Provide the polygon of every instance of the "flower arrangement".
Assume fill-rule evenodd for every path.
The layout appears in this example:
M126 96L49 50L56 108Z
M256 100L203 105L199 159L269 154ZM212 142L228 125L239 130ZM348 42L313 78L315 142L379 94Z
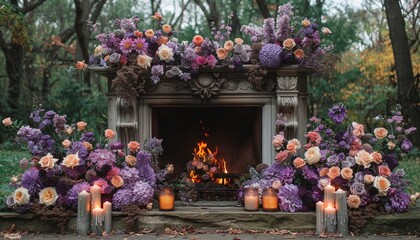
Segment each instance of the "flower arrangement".
M108 29L103 33L99 33L95 38L101 43L95 49L89 63L91 65L118 67L117 77L113 80L113 86L116 91L124 93L128 97L136 97L147 91L147 83L157 84L162 77L171 78L177 78L187 81L198 74L199 70L205 67L212 68L219 66L234 70L240 69L244 63L256 62L267 68L275 68L283 65L298 64L317 70L324 70L332 65L323 60L334 60L334 57L326 57L332 50L331 46L323 48L320 45L320 35L317 24L306 19L302 23L302 28L296 34L292 25L292 7L290 3L279 7L279 16L275 27L274 19L265 19L263 27L242 26L242 31L251 36L253 43L265 43L260 49L253 49L240 38L231 39L231 28L228 23L217 28L212 26L210 38L199 35L194 36L190 43L186 41L180 41L175 37L177 34L170 25L164 23L163 17L158 13L152 16L154 28L142 28L143 22L137 17L122 19L117 19L113 30ZM322 28L323 35L328 35L332 32L326 28ZM251 79L255 78L256 73L251 73ZM256 56L252 52L259 52ZM228 18L232 17L231 13Z
M20 166L25 169L24 174L12 178L12 184L16 189L7 199L8 207L18 212L35 211L39 204L43 207L71 209L76 210L78 195L83 190L89 191L91 186L96 185L101 187L102 198L113 203L113 209L119 209L132 204L144 208L152 202L155 189L160 187L165 179L165 175L173 171L173 166L169 165L164 169L157 169L157 158L162 154L161 139L152 138L145 141L143 145L133 140L127 144L128 153L124 154L124 145L120 142L115 141L115 131L106 128L103 135L97 137L89 130L86 122L81 121L75 124L67 124L66 116L38 108L29 115L35 126L15 126L13 121L9 117L3 120L4 126L13 127L17 130L16 142L24 148L28 150L32 157L31 160L21 159Z
M418 199L419 195L410 195L405 191L410 182L404 178L404 170L397 167L402 157L412 150L412 144L406 136L415 130L415 128L403 129L403 118L399 110L394 111L394 116L387 119L378 116L378 122L383 125L374 129L373 133L366 133L363 125L353 121L348 127L343 126L346 118L346 109L343 104L338 104L329 109L329 120L324 120L314 117L310 119L312 130L307 133L307 143L303 145L296 139L286 140L282 131L273 138L273 144L276 150L275 161L271 166L259 171L251 169L250 177L244 183L244 188L255 187L262 189L272 187L278 189L278 196L281 210L290 212L314 210L316 201L323 201L323 188L330 184L336 188L340 188L348 192L347 202L350 210L364 208L373 203L378 204L387 212L407 212L410 203ZM279 119L278 124L284 124L284 119ZM303 154L299 154L300 150Z

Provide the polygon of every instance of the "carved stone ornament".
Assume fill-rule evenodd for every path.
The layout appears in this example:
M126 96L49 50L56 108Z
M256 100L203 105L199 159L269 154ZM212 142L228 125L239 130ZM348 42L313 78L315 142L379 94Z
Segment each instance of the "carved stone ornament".
M226 79L219 76L219 74L210 74L206 73L204 74L200 74L199 77L194 79L191 83L191 91L192 89L194 95L199 95L201 99L205 100L209 100L212 96L217 96L220 91L223 84L225 83Z
M297 90L298 77L283 76L279 76L278 78L277 76L278 90L283 91Z

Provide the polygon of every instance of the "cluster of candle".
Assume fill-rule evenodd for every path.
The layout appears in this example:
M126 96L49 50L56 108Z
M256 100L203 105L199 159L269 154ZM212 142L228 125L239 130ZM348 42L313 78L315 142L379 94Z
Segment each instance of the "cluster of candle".
M277 194L277 190L273 188L268 188L263 190L262 197L262 207L263 211L278 211L279 209L279 202ZM259 195L258 188L249 187L244 190L244 209L247 211L258 211L259 209Z
M320 201L316 203L316 230L317 234L321 234L325 229L327 233L335 233L337 232L343 235L348 235L349 231L348 226L347 203L346 202L347 196L347 192L339 189L335 192L335 187L329 185L324 188L324 202Z
M91 230L101 236L104 229L107 233L111 232L112 218L112 204L106 200L102 207L101 198L101 188L95 185L90 188L90 193L83 191L78 194L78 201L77 224L78 234L85 235Z

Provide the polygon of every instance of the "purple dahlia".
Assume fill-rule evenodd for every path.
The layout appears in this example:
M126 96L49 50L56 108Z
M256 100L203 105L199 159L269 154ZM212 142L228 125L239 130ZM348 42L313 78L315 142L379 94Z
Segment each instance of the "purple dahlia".
M299 211L302 209L303 205L302 206L302 201L299 197L298 192L298 187L295 185L291 184L287 184L280 188L278 195L278 196L280 200L280 206L283 211L294 212Z

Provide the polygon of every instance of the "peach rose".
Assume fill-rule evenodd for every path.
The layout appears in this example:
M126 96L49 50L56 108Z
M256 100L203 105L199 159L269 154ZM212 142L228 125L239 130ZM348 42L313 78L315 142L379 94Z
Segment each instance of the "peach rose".
M102 53L103 49L101 45L98 45L94 50L94 57L98 57L102 55Z
M50 169L54 167L55 163L59 160L54 158L53 159L53 155L49 153L46 156L42 157L39 161L40 166L43 168L50 168Z
M338 166L334 166L330 168L329 169L327 176L332 180L333 179L334 179L340 175L340 168Z
M162 15L158 12L157 12L151 17L154 19L160 21L163 19Z
M172 31L172 27L170 25L166 24L165 23L162 27L163 32L168 33L170 33Z
M63 141L62 144L64 148L69 148L71 145L71 141L67 139Z
M283 48L287 50L292 50L296 45L295 41L293 40L295 39L289 38L283 41Z
M373 160L374 163L378 164L382 163L382 157L381 153L375 151L371 153Z
M373 186L379 190L377 191L379 191L377 195L384 196L386 196L391 184L389 180L387 178L380 176L376 176L373 183Z
M203 37L199 35L195 35L193 38L192 42L197 46L200 46L204 40L204 39Z
M304 166L305 164L306 166L306 162L301 158L297 157L298 158L294 159L293 163L295 167L296 168L300 168Z
M358 122L352 122L352 126L353 128L352 133L357 137L359 137L365 135L364 130L364 126L361 124L356 123Z
M128 143L128 147L131 151L135 152L140 148L140 144L136 141L131 141Z
M296 139L291 139L293 140L289 140L287 144L286 148L289 152L294 154L301 146L300 141Z
M218 48L216 51L216 52L218 59L221 59L222 60L226 58L228 54L228 51L224 48Z
M273 181L273 182L271 187L275 189L280 189L282 186L282 184L280 180L277 180Z
M110 181L112 185L116 188L120 188L122 185L123 187L124 181L121 176L117 175L116 175L112 177Z
M357 195L349 195L347 199L347 203L350 208L359 208L360 204L361 204L361 200L359 196Z
M363 165L365 169L370 167L373 160L373 156L364 150L360 150L355 157L356 163L357 164L361 166Z
M158 44L161 45L165 44L169 42L169 38L165 36L161 36L158 40Z
M294 54L294 56L298 59L303 59L305 55L303 50L301 49L297 49L293 52Z
M77 61L76 66L77 69L82 70L86 68L87 68L87 64L83 62L85 61L84 60L82 61Z
M341 171L341 175L343 179L349 180L353 178L353 170L351 168L347 167L343 168Z
M68 126L66 129L66 133L69 135L71 135L73 132L73 127L72 126Z
M323 27L321 30L324 35L328 35L332 34L331 30L329 28Z
M139 38L143 37L143 33L141 31L137 30L135 30L134 33L135 36Z
M311 131L307 133L306 136L311 142L315 142L320 136L318 132Z
M309 26L310 26L311 22L307 19L306 18L301 22L303 23L301 23L304 28L305 28Z
M141 67L145 69L146 69L151 66L151 61L152 63L153 58L149 57L151 56L145 55L138 55L137 58L137 64Z
M319 172L320 177L328 176L327 175L329 171L329 168L328 167L324 167L320 169Z
M154 31L151 29L149 29L145 31L145 36L148 38L152 38L154 35Z
M279 134L275 136L274 135L272 143L276 150L280 149L281 148L283 144L285 139L283 134Z
M168 172L169 173L173 173L174 169L174 165L172 164L168 164L166 167L166 169ZM207 169L208 171L208 166Z
M372 183L374 181L375 177L373 175L367 174L364 176L364 182L368 184Z
M159 55L160 60L165 60L163 61L169 62L173 60L173 49L168 47L164 44L163 44L158 48L157 53L158 57Z
M105 132L105 137L108 139L113 139L115 136L115 132L111 129L106 129Z
M232 51L234 46L233 42L230 40L228 42L227 40L224 44L224 48L228 51Z
M93 145L91 143L84 141L86 142L82 142L82 145L89 151L91 151L93 149Z
M388 149L391 150L395 149L396 145L394 142L388 142L387 145Z
M305 153L304 156L307 162L307 163L311 165L319 162L321 157L321 153L319 147L311 147L313 148L309 148Z
M58 199L58 195L55 188L53 187L49 187L45 188L39 192L39 201L41 204L45 204L46 206L50 206L55 204L56 200Z
M125 155L125 162L131 167L135 166L137 162L137 161L136 157L131 155L127 155L126 157Z
M275 160L279 162L282 162L286 160L288 156L289 153L286 151L281 151L277 153L275 157Z
M375 128L374 130L374 134L376 138L381 139L385 138L387 136L388 132L385 128L379 127L381 128Z
M386 165L382 165L378 166L378 171L380 176L385 177L387 177L391 175L391 171L389 167Z
M12 125L12 121L10 117L3 119L2 122L5 126L11 126Z
M244 43L244 40L240 38L235 38L234 41L236 44L240 45Z
M19 205L23 205L28 203L30 199L30 196L28 192L28 189L22 187L18 187L12 194L14 202L15 203Z
M76 125L78 129L78 131L82 131L86 129L87 123L82 121L78 122L77 121Z
M79 166L80 160L79 155L78 157L78 152L75 154L70 154L66 156L63 160L62 165L67 166L65 167L71 168L73 169L74 167Z

